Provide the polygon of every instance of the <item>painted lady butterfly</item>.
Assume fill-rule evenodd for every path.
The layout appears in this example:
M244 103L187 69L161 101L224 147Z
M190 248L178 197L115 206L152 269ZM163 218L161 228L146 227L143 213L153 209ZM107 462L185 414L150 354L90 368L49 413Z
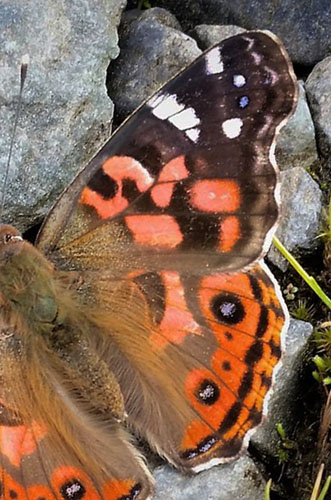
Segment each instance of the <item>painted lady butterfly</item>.
M279 208L279 181L274 156L275 134L292 112L297 98L295 76L282 44L273 35L262 32L246 32L215 46L163 87L126 121L62 195L48 216L33 248L12 226L0 226L0 299L1 303L0 366L0 498L21 500L80 499L143 500L152 494L152 481L146 466L128 436L128 428L148 441L152 447L180 470L196 472L235 457L246 445L251 431L261 422L274 368L281 356L281 336L286 326L287 312L274 279L262 260L275 230Z

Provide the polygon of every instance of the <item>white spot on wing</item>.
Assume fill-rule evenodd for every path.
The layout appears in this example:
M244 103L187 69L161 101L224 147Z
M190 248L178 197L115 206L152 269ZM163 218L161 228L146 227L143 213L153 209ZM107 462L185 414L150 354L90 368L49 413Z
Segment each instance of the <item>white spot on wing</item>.
M199 124L200 122L199 118L196 115L195 111L192 107L190 108L184 109L184 110L174 115L169 117L168 120L180 130L184 130L192 128Z
M198 128L192 128L185 131L186 135L194 142L196 143L199 137L200 131Z
M222 63L221 55L220 51L218 47L216 47L206 54L206 68L207 74L217 74L223 72L224 68L223 61Z
M168 95L160 101L157 98L154 103L151 104L153 108L152 113L158 118L162 120L166 119L175 114L180 112L185 108L184 104L178 104L176 95Z
M233 76L233 83L237 88L241 88L242 87L246 84L246 80L245 76L240 74L237 74Z
M178 102L175 94L172 95L162 94L153 97L148 101L148 105L152 108L152 113L158 118L162 120L167 120L180 130L185 130L186 135L194 142L197 142L200 132L199 128L195 127L200 124L200 120L196 114L194 108L190 107L185 109L185 105Z
M225 135L230 139L236 138L240 135L242 126L243 126L243 121L239 118L232 118L234 119L229 119L223 122L222 124L222 128Z

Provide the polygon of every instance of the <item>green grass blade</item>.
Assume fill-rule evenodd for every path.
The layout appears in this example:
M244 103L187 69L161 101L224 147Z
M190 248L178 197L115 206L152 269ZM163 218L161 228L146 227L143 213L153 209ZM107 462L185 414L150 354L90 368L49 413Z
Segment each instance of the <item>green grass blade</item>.
M273 242L276 247L280 252L288 261L298 273L304 280L312 289L318 296L328 307L331 311L331 300L323 291L314 278L307 273L293 256L284 246L275 235L273 238Z
M317 500L325 500L326 495L329 489L331 482L331 476L328 476L326 480L323 488Z
M269 480L268 481L266 485L265 492L265 500L270 500L270 493L272 481L271 479Z

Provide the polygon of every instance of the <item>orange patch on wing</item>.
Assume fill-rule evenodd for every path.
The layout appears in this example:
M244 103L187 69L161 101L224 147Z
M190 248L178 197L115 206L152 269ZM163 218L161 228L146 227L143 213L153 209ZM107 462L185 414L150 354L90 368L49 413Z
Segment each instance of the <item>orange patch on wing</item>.
M173 159L166 164L163 167L157 182L169 182L182 180L189 177L189 172L185 165L185 156L181 155Z
M164 315L160 324L156 330L151 335L151 341L156 349L164 349L168 343L181 344L187 335L201 335L201 329L199 324L195 321L193 316L186 304L183 286L180 280L180 275L175 272L161 272L160 275L163 281L165 288L165 308Z
M210 426L201 420L194 420L190 422L186 429L180 445L181 450L184 451L188 449L195 448L199 443L201 441L209 436L212 432Z
M46 435L46 429L35 423L33 423L30 428L22 425L13 427L3 426L0 427L0 436L1 450L2 454L6 455L10 461L14 466L19 467L24 456L30 455L36 451L38 442Z
M151 189L151 196L156 206L160 207L161 208L166 208L170 203L172 196L174 188L174 184L172 183L167 183L163 184L157 185Z
M246 366L243 361L239 360L234 356L230 352L223 349L218 349L214 354L212 358L212 362L211 366L214 371L231 391L234 395L238 395L239 390L241 382L246 372Z
M210 425L210 430L209 434L213 431L217 431L221 422L223 421L227 413L236 401L236 397L231 392L213 373L206 369L195 369L190 372L185 381L185 392L192 405L206 423ZM218 399L211 405L206 405L199 401L196 395L201 384L207 380L213 382L219 388L220 394Z
M113 197L108 199L104 197L97 192L88 187L83 189L79 202L84 205L92 206L103 220L112 217L125 209L128 205L128 201L123 194L123 180L127 179L134 182L139 192L144 192L153 184L154 180L146 168L133 158L124 156L113 156L104 162L102 166L103 172L105 174L116 183L117 189Z
M185 158L183 154L167 163L163 168L161 172L157 183L151 190L151 196L156 206L163 208L166 208L170 203L173 192L175 185L175 183L188 177L189 173L185 165Z
M256 426L256 420L251 420L252 415L256 417L256 412L262 412L264 398L268 390L265 380L271 380L273 370L280 358L271 345L280 347L280 333L284 323L284 316L277 298L268 279L261 277L259 265L248 274L242 273L228 275L224 274L211 275L201 279L200 306L212 331L218 340L220 348L214 353L212 360L212 367L215 372L236 397L239 393L247 368L245 361L246 354L259 337L261 344L262 353L254 362L252 377L251 388L244 397L243 404L236 420L229 430L222 436L227 440L237 437L243 437L249 429ZM231 302L231 295L240 301L244 314L239 315L238 322L232 325L217 319L212 311L213 299L220 294L225 297L229 292L229 302ZM250 274L255 279L261 295L261 305L256 298L249 278ZM265 322L261 331L261 316ZM262 307L267 308L262 312Z
M106 484L102 491L102 497L108 500L118 500L123 498L129 498L132 490L135 486L137 482L130 480L119 480L113 479L106 483Z
M157 247L165 249L172 249L178 246L182 242L183 238L179 225L173 217L169 215L129 215L125 217L125 221L136 243L144 246Z
M0 481L1 485L0 498L6 500L10 499L15 500L27 500L25 489L18 483L2 468L0 468ZM54 496L53 498L52 500L54 500Z
M122 211L127 208L128 204L127 200L119 194L113 198L109 200L104 198L98 193L92 190L88 187L83 189L79 202L82 204L90 206L94 208L102 219L106 219Z
M197 181L190 189L191 205L196 208L204 212L212 212L231 213L237 211L241 203L241 198L240 187L234 180L209 179Z
M239 219L235 216L228 216L223 219L220 223L220 229L219 233L220 235L220 239L218 248L222 253L226 253L232 250L234 246L241 237L241 229Z
M56 468L53 474L51 482L56 494L58 500L63 500L63 496L61 492L62 487L67 484L73 483L72 488L78 489L75 483L79 482L86 492L83 498L87 498L89 500L101 500L99 495L93 485L91 481L85 473L79 469L75 467L65 466Z
M103 169L106 174L110 177L117 181L125 179L129 179L135 182L139 191L143 192L150 187L154 180L146 168L140 163L132 157L124 156L114 156L106 160L103 164Z

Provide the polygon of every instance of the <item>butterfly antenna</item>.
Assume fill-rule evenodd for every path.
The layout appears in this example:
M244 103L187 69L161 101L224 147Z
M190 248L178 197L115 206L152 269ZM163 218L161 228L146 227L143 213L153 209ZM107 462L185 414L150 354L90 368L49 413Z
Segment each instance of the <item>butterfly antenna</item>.
M21 60L20 79L20 89L18 103L15 115L15 119L14 124L13 131L11 136L9 152L6 167L2 193L1 202L0 214L3 214L5 196L6 192L8 177L10 166L14 141L21 109L23 89L27 74L27 70L29 62L29 55L24 55Z

